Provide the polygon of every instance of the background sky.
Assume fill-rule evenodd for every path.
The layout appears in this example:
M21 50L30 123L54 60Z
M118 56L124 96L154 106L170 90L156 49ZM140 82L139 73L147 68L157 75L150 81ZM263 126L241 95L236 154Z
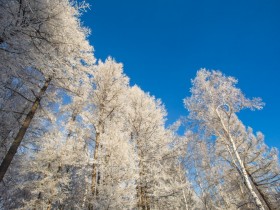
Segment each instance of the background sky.
M247 97L261 97L266 104L265 108L260 111L242 111L239 115L245 125L252 127L256 131L262 131L265 135L265 140L268 145L280 148L280 0L157 0L87 0L93 6L82 18L83 23L93 31L89 39L95 50L95 58L105 60L109 55L124 64L124 72L131 78L131 84L137 84L144 90L161 99L165 105L168 112L168 125L180 117L188 114L183 105L183 98L190 96L191 79L195 77L197 70L201 68L220 70L227 75L236 77L239 81L238 87L242 89Z

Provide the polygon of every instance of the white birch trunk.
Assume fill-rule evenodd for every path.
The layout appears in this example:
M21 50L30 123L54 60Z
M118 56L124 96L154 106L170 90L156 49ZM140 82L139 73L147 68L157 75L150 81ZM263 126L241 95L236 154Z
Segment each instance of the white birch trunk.
M250 193L253 198L256 205L259 210L265 210L261 201L253 189L250 179L245 169L243 161L242 161L238 152L234 141L230 133L227 129L217 109L216 108L216 112L223 127L223 129L227 135L229 141L233 149L233 153L239 164L241 173L244 179L245 184L247 187Z

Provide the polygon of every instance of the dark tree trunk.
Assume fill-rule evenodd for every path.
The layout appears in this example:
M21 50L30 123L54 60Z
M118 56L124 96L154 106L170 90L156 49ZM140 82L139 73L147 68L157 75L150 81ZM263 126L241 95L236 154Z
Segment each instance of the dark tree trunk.
M144 165L143 162L143 158L144 154L140 151L139 153L138 151L138 157L140 158L139 165L140 171L139 175L140 180L138 181L136 189L137 189L137 206L139 210L150 210L150 205L149 198L147 194L147 185L144 179L145 171ZM139 145L139 143L137 140L137 145Z
M98 195L97 185L99 184L100 180L100 174L101 173L97 172L97 168L96 163L93 163L92 181L91 189L92 193L94 196ZM98 150L100 142L100 133L96 133L96 137L94 153L94 161L97 161L98 157Z
M45 93L50 83L51 79L47 79L44 84L44 85L41 89L38 96L37 96L35 101L34 101L30 111L29 112L26 117L21 127L18 132L18 133L13 142L1 164L0 169L0 182L2 181L4 176L8 169L17 151L17 150L21 143L26 132L29 127L32 120L37 110L41 100L41 98Z

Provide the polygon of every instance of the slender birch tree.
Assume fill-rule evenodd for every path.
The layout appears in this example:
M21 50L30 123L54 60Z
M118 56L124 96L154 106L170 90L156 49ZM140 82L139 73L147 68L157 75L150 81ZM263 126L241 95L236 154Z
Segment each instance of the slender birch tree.
M223 140L223 143L227 149L228 154L231 156L231 163L235 165L247 188L257 208L262 210L265 209L265 205L256 191L255 188L256 187L250 178L248 171L246 171L245 163L241 157L241 153L238 149L238 141L237 137L239 134L240 130L232 126L238 120L236 113L246 108L255 109L262 109L263 104L259 98L255 98L251 100L246 98L239 88L235 87L237 80L232 77L227 77L218 71L208 71L202 68L197 74L196 78L192 82L193 86L191 89L192 96L187 98L184 100L186 108L190 111L190 118L198 122L199 126L217 137Z

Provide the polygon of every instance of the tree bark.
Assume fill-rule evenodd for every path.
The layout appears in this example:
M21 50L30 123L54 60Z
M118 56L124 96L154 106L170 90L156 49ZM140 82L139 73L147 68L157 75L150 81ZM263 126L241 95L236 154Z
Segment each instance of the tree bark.
M38 96L37 96L35 101L34 101L30 111L29 112L26 117L13 142L1 164L0 169L0 182L2 181L14 157L17 151L17 150L21 143L25 135L27 130L29 127L36 112L38 108L42 97L45 93L51 81L51 78L50 78L45 81L44 85L41 89Z
M187 202L187 200L184 188L183 187L182 192L185 205L185 210L189 210ZM183 180L181 174L181 163L179 163L179 175L181 183L183 184L184 181Z
M256 190L261 197L264 202L269 210L273 210L273 208L270 204L268 200L267 200L265 196L262 192L260 189L259 191L259 189L256 182L252 176L251 175L246 168L246 165L245 167L246 171L249 176L250 179L254 185Z
M231 145L233 150L233 153L240 167L240 171L244 180L245 184L249 191L256 205L259 210L265 210L261 201L255 192L252 185L248 174L245 168L243 161L242 161L238 152L234 141L229 131L223 121L219 113L216 108L216 113L222 125L224 131L226 135L227 139Z
M99 182L100 177L98 176L97 175L97 164L95 163L93 163L92 181L92 183L91 187L92 193L93 195L97 195L98 193L97 189L97 185ZM100 133L96 133L96 139L94 153L94 161L96 162L98 158L98 150L100 142Z
M139 210L150 210L150 206L149 199L147 195L147 188L146 184L144 180L145 170L144 171L143 156L144 156L142 152L140 150L138 153L138 157L140 158L139 163L139 167L140 171L139 176L139 180L137 184L136 191L137 189L137 206ZM139 143L137 140L137 145L139 145Z
M48 201L47 210L51 210L52 204L50 200Z
M233 138L230 138L234 152L235 155L241 168L241 171L246 185L255 202L255 203L259 210L265 210L262 204L260 199L259 199L257 195L253 189L253 187L250 181L250 179L246 171L243 163L236 148L235 144L232 139Z

